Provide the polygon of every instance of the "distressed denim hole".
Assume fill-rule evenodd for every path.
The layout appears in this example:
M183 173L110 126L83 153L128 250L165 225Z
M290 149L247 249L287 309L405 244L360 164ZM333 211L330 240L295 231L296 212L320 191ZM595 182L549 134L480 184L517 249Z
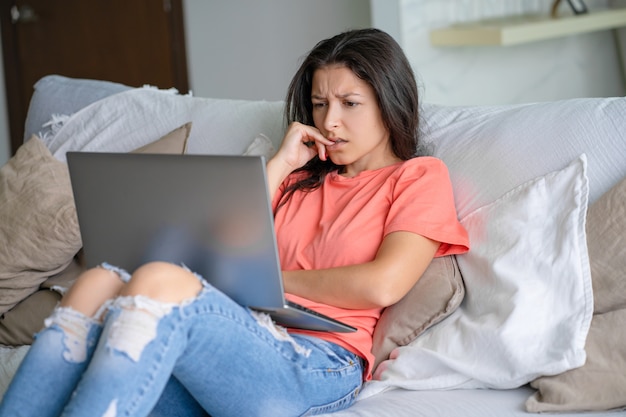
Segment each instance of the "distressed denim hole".
M80 363L86 361L88 348L87 344L88 334L93 327L101 325L94 319L86 316L70 307L59 307L54 310L52 315L43 322L46 327L59 329L63 334L63 341L65 349L63 353L63 358L69 362Z
M124 297L120 297L113 303L112 310L118 311L118 316L114 318L111 327L110 333L107 339L107 346L112 349L126 354L129 358L136 362L138 361L144 349L157 335L157 330L160 319L171 312L175 305L171 303L164 303L156 301L144 296L128 296Z

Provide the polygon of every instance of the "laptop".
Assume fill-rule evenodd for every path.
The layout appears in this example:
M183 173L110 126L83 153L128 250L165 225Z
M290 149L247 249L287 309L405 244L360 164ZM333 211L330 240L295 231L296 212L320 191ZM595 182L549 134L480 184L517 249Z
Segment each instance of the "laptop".
M272 319L283 326L317 331L352 332L356 328L286 300L284 292L266 176L265 158L258 156L189 155L83 152L67 152L67 159L82 239L86 267L92 267L104 262L119 266L131 272L148 261L163 261L185 265L199 274L212 285L243 306L269 313Z

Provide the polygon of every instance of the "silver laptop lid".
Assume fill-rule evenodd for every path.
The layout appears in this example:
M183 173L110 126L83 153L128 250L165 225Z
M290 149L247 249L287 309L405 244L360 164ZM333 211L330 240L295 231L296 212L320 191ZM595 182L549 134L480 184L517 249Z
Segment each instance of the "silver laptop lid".
M263 157L240 156L143 154L68 152L67 157L84 248L86 264L90 267L105 262L120 266L131 272L147 261L160 260L187 265L240 304L253 307L282 307L285 301L273 227L273 216L268 198Z

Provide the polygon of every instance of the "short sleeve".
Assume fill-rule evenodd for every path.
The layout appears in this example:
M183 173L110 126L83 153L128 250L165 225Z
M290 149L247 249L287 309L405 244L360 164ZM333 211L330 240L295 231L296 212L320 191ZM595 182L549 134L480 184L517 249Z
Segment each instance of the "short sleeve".
M469 251L469 239L467 231L459 222L454 202L453 192L448 170L443 161L432 157L418 157L404 163L403 168L397 172L397 178L393 187L391 204L385 224L384 235L397 231L407 231L419 234L430 239L441 242L441 245L435 257L463 253Z

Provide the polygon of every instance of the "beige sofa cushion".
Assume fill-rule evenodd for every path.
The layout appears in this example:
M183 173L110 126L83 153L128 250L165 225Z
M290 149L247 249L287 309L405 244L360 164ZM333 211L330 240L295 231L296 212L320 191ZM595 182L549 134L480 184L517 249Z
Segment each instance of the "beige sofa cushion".
M10 310L6 312L0 321L0 345L9 346L19 346L32 344L33 340L33 335L43 327L44 319L49 316L53 309L61 299L62 295L59 292L48 289L41 289L36 291L20 302Z

